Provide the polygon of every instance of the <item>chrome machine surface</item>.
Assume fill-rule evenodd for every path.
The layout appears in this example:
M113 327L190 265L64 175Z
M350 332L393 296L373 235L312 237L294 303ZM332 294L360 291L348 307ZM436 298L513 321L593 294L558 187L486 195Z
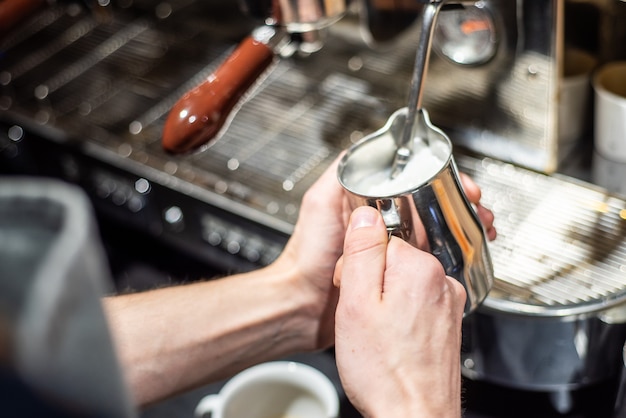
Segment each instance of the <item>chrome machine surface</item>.
M482 185L485 203L494 210L499 236L490 246L496 277L492 291L474 317L464 323L463 373L467 376L517 388L555 392L566 408L568 391L615 377L620 370L622 350L626 332L626 204L623 199L607 195L601 190L568 178L541 174L485 159L471 162L467 159L462 169L471 174Z

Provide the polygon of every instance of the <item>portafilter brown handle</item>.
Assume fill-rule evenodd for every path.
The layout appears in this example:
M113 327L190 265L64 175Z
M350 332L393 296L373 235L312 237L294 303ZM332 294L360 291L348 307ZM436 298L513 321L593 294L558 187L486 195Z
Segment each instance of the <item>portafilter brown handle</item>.
M172 154L181 154L191 152L211 143L226 126L235 107L240 101L244 95L274 60L275 54L271 44L264 40L260 40L253 34L244 39L227 59L203 82L183 95L171 109L164 126L162 136L162 146L165 151Z

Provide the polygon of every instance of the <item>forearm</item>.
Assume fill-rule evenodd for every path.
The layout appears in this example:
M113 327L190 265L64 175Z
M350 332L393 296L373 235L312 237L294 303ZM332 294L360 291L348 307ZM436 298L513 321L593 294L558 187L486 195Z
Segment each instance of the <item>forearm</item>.
M274 266L259 271L212 281L179 286L134 294L106 298L104 303L118 353L136 401L141 405L149 404L205 383L227 377L252 364L280 357L293 352L312 349L315 343L316 320L311 301L305 300L306 294L299 292L288 272Z

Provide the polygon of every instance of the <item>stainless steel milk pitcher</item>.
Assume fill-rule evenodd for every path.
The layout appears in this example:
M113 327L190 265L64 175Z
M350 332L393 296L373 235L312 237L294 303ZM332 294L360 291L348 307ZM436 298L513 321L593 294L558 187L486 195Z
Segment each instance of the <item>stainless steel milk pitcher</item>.
M413 135L414 140L430 161L416 161L419 165L430 164L429 168L418 170L415 175L409 172L400 182L387 182L388 175L405 123L407 108L395 112L383 128L367 136L349 149L340 162L338 170L339 181L349 194L353 207L367 205L378 209L382 215L390 234L398 236L416 247L431 253L441 262L447 274L462 283L467 293L465 316L480 305L490 290L494 280L492 263L483 227L476 213L464 194L452 153L452 144L446 134L431 124L426 111L418 112ZM418 151L414 158L421 158Z

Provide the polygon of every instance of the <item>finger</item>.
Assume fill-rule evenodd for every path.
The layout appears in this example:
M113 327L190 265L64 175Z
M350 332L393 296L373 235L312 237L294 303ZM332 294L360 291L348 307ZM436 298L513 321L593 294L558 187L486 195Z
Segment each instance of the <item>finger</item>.
M493 225L494 219L494 213L480 204L480 201L482 196L482 192L479 186L475 183L471 177L464 173L459 173L460 179L462 183L464 191L469 201L474 205L476 212L484 227L487 237L491 241L497 237L497 232Z
M409 297L419 303L438 300L446 290L445 272L443 266L432 254L418 249L400 239L393 237L388 246L386 264L387 272L384 285L384 297L393 299Z
M466 174L461 172L459 175L464 191L469 201L474 204L478 204L481 198L481 191L480 187L476 184L472 178Z
M488 239L491 241L495 239L497 235L497 232L494 226L495 217L492 211L477 203L476 207L476 211L479 218L485 229L486 234Z
M328 200L337 199L341 199L341 195L344 193L344 189L342 188L337 180L337 169L340 158L336 158L327 168L318 179L307 191L303 197L303 201L320 202L320 206L328 206ZM302 207L306 209L310 206L316 207L319 205L304 204L303 202Z
M363 298L368 299L375 298L380 299L383 287L383 279L385 268L388 237L385 225L379 212L372 207L359 207L352 213L344 243L344 249L341 275L340 280L342 297L345 293L359 299Z

